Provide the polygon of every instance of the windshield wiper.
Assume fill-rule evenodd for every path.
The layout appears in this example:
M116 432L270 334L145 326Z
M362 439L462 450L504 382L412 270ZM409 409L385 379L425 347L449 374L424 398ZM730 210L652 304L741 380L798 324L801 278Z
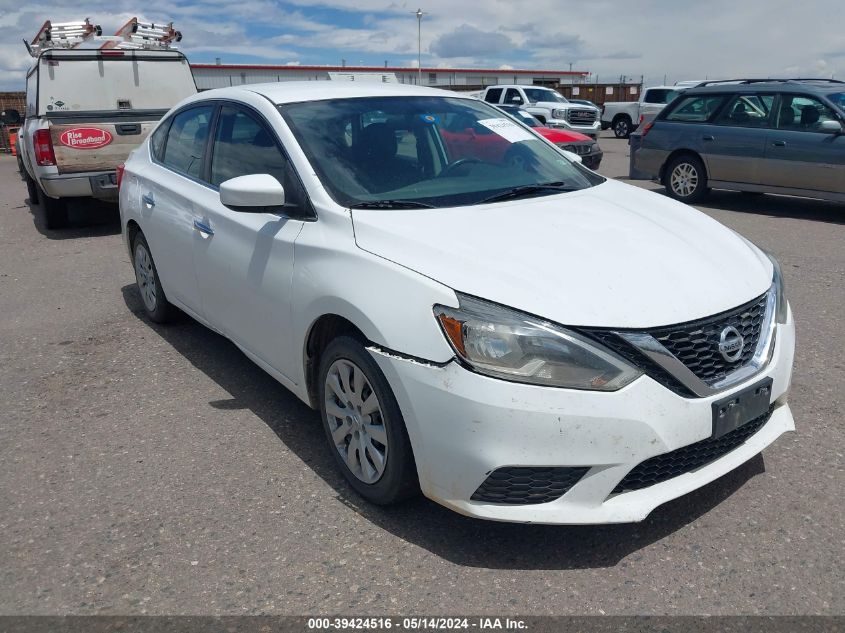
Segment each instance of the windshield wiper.
M348 207L352 209L381 209L424 208L435 208L434 206L424 203L408 200L380 200L378 201L367 201L354 204Z
M557 182L552 182L528 185L516 187L481 200L477 204L508 200L517 198L535 193L550 192L565 192L576 191L576 188L566 187L562 180Z

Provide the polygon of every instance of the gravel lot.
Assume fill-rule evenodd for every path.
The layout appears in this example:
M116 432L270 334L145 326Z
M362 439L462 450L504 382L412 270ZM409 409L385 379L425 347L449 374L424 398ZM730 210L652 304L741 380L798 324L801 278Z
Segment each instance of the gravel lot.
M142 319L140 302L113 208L86 202L73 207L77 227L59 232L45 230L40 208L29 206L12 157L0 159L0 614L433 614L845 614L843 439L845 435L845 326L845 206L797 199L716 192L700 209L779 256L798 325L799 340L791 401L798 429L733 473L699 491L660 507L642 524L602 527L560 527L495 524L464 518L421 498L388 510L362 504L334 469L317 416L251 363L230 343L188 319L163 329ZM619 178L627 173L627 143L603 136L604 174Z

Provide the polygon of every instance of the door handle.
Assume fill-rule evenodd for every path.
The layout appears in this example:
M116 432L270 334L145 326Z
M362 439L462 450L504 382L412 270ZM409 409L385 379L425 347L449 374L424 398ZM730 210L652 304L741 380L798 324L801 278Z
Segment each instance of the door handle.
M704 141L714 141L715 139L715 137L711 135L706 135L702 137L703 142Z
M207 224L200 220L196 219L192 222L195 229L205 234L209 235L213 235L214 233L213 229Z
M155 201L154 197L152 193L150 193L142 195L142 199L143 203L147 205L151 208L155 206Z
M776 147L786 147L787 144L786 141L780 140L772 142L774 143L771 144Z

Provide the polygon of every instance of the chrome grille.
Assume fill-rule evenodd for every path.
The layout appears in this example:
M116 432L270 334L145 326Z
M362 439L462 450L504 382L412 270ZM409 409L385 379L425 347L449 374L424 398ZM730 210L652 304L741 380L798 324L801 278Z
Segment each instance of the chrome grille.
M597 120L597 112L592 109L570 109L567 113L567 118L568 122L574 125L591 125Z
M757 299L732 311L706 319L678 326L649 330L648 332L697 376L709 384L713 384L737 369L749 363L757 348L766 314L767 296L763 295ZM719 351L720 336L723 330L730 326L736 328L745 341L740 358L733 362L726 360Z

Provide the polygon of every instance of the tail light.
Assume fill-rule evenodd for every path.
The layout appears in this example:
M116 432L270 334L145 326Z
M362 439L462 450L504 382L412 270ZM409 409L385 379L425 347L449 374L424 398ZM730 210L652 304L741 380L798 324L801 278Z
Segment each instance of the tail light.
M644 120L644 115L640 115L638 123L638 125L642 125L642 124Z
M654 122L653 121L648 123L644 126L641 136L641 138L644 138L653 126Z
M125 165L126 164L122 163L117 166L116 171L116 183L118 190L120 189L125 169Z
M49 129L40 129L35 131L33 138L35 160L38 166L56 166L56 161Z

